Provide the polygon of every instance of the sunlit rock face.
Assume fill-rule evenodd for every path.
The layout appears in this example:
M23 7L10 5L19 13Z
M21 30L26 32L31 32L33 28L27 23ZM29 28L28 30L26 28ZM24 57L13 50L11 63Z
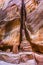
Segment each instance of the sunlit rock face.
M6 14L4 14L5 17L4 17L3 22L0 22L0 35L1 37L0 37L0 46L2 44L2 45L9 45L9 46L13 46L13 50L12 51L15 52L15 53L18 52L18 46L20 45L19 40L20 39L20 20L19 19L20 19L20 9L19 9L19 6L21 6L20 2L21 3L21 1L18 3L18 1L14 1L14 0L10 2L10 0L8 1L8 0L2 2L1 0L2 4L5 3L4 6L0 8L2 8L2 10L7 9L5 11ZM28 46L28 43L26 42L25 46L23 45L23 48L27 48L25 47L27 45ZM2 16L4 15L1 12ZM27 0L25 3L29 1ZM29 50L29 47L28 50ZM4 13L4 12L2 11ZM9 2L10 2L10 3ZM12 2L12 3L11 2ZM1 4L0 4L1 5ZM6 7L5 7L6 6ZM8 7L8 8L7 8ZM6 15L6 16L5 15ZM25 41L25 40L24 40ZM24 50L25 50L25 49Z
M36 52L35 53L35 57L37 61L38 59L38 62L42 62L42 65L43 65L43 0L24 0L25 6L26 7L27 21L25 22L26 26L25 24L26 28L26 29L29 35L30 39L29 41L29 37L27 41L26 39L25 33L23 30L23 36L22 34L23 38L23 39L21 43L20 42L20 18L21 14L20 16L21 4L21 0L17 1L19 0L0 0L0 52L1 50L0 54L2 51L5 51L5 55L2 53L0 56L0 60L3 60L7 62L13 63L16 64L14 63L18 64L22 62L25 62L31 59L33 59L33 57L34 53L31 54L32 51ZM9 54L10 52L14 53L18 53L17 56L18 54L17 59L15 54L15 57L12 57L12 53L10 56ZM9 56L6 56L6 52L7 52ZM38 51L39 54L37 54ZM30 52L30 57L29 55ZM30 42L31 40L31 44Z
M43 7L42 9L43 5L43 2L40 2L40 3L36 9L28 15L28 20L27 24L28 22L27 27L29 29L30 39L31 37L32 46L33 46L35 50L34 51L38 52L43 53L43 16L42 11L43 13ZM30 30L29 28L30 26ZM37 45L37 49L36 47Z
M4 20L2 22L0 22L0 48L2 44L4 46L4 45L13 46L13 50L12 50L14 53L17 53L18 52L18 46L19 46L19 37L20 37L20 32L19 32L20 31L20 15L18 10L18 7L16 6L16 4L13 5L9 7L5 10L6 14L4 16L6 16L6 17L4 17ZM4 12L3 12L4 13ZM2 14L2 13L1 13ZM3 15L2 16L3 16Z
M0 8L4 7L3 6L4 0L0 0Z
M0 22L0 35L1 37L0 37L0 40L2 40L2 42L0 44L3 42L3 46L5 44L9 45L9 46L15 46L13 47L13 52L15 52L15 51L18 52L18 47L21 44L19 43L19 38L20 38L20 20L17 19L20 19L21 0L18 2L18 0L15 0L15 1L14 0L11 1L11 0L8 1L8 0L5 1L5 0L2 1L2 0L0 0L1 3L0 3L0 10L2 8L2 10L6 10L4 12L2 11L2 13L5 13L5 14L2 14L2 16L1 17L3 16L4 18L2 18L3 19L3 22ZM24 2L25 2L26 12L27 12L27 21L26 21L26 26L28 30L29 36L30 36L31 40L32 43L37 44L42 46L43 45L43 32L42 31L43 31L43 14L42 14L43 13L43 2L40 2L43 1L41 0L41 1L39 0L38 1L36 0L35 2L34 0L25 0ZM30 47L30 42L28 42L26 39L24 39L21 45L22 50L27 51L27 50L30 51L29 48L32 48ZM41 51L42 50L42 53L43 51L42 48L39 49ZM5 3L4 5L3 3ZM1 18L0 18L1 21ZM3 22L5 22L3 23ZM16 30L16 29L18 29ZM39 44L39 43L41 43ZM1 6L2 6L2 7ZM5 17L4 17L5 16ZM16 22L16 23L15 22ZM16 48L17 48L17 49ZM16 50L15 50L16 49Z
M2 37L1 36L0 40L3 40L0 42L0 46L3 45L13 46L13 50L11 50L15 53L19 52L18 51L18 47L20 43L19 44L20 32L20 21L21 20L17 19L13 21L9 21L11 22L7 23L7 26L6 24L4 28L3 26L3 31L1 28L0 35L2 35ZM2 34L1 33L2 31ZM1 44L2 43L4 44Z

